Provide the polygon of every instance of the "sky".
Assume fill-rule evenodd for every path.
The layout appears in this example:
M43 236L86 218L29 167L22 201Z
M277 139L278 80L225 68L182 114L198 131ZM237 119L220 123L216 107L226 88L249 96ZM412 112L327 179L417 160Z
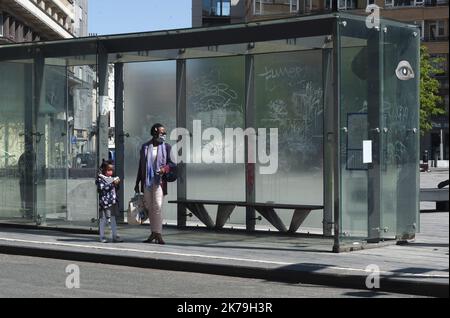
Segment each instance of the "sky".
M191 27L192 21L192 0L177 0L173 1L161 0L89 0L88 15L89 20L88 25L89 33L95 33L99 35L138 32L173 29Z

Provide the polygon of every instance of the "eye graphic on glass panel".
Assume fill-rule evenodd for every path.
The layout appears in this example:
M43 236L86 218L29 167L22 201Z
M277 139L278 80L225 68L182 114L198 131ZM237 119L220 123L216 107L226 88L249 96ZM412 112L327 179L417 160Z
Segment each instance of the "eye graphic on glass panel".
M398 65L396 71L396 75L398 78L399 79L405 81L415 78L415 74L413 69L408 61L401 61Z

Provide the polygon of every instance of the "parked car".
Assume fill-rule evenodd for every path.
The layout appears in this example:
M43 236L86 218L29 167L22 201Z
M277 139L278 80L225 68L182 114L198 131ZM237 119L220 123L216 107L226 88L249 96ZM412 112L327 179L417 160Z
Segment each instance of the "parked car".
M76 157L75 163L75 167L80 168L95 168L96 166L96 157L94 154L88 153L84 153L82 154L78 154Z

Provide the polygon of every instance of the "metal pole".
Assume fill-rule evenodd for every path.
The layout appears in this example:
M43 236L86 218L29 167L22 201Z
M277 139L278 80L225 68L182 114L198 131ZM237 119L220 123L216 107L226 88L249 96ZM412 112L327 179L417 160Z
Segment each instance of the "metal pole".
M35 128L35 114L34 110L35 106L33 86L37 79L36 74L33 69L34 65L26 64L24 66L24 78L28 80L24 80L25 101L24 114L24 135L25 151L23 159L24 165L26 167L30 167L30 169L24 169L23 184L23 192L24 197L22 198L24 202L24 217L31 220L36 214L36 184L35 180L36 176L35 140L32 135Z
M124 163L125 155L125 136L123 128L124 126L124 86L123 75L124 63L116 63L114 66L114 81L115 95L114 99L115 103L114 105L115 109L115 160L116 174L122 181L122 185L119 189L119 211L124 212L125 210L124 184L125 176L125 161ZM121 213L118 222L124 222L124 214Z
M332 226L333 222L333 163L335 158L333 153L335 145L333 137L333 129L335 114L334 116L335 110L333 103L333 88L332 84L333 80L333 49L325 49L323 53L323 63L324 67L323 72L323 82L324 92L323 96L324 110L324 135L323 139L324 146L323 187L324 194L323 229L323 236L332 236L333 228Z
M176 71L177 104L176 108L177 124L176 122L177 128L187 128L186 105L187 102L186 97L186 60L182 59L177 60ZM185 162L177 164L177 172L178 176L177 181L177 200L186 200L187 196L186 164ZM187 212L185 204L178 204L177 211L177 227L181 228L186 227L187 219ZM186 151L184 148L182 151Z
M333 94L334 98L334 112L333 132L332 136L333 144L332 153L334 161L333 170L333 177L334 219L334 241L333 252L340 252L340 172L341 163L340 160L340 115L341 108L340 99L340 70L341 72L340 57L341 44L340 37L340 21L338 17L334 23L333 32L333 68L334 90Z
M255 128L255 114L254 93L255 89L254 72L254 55L247 55L245 58L245 112L244 116L245 120L245 129L250 128ZM245 144L245 176L246 198L246 203L255 203L255 176L256 171L255 167L255 163L249 163L249 137L247 137ZM255 231L256 221L256 215L254 207L246 207L246 231ZM256 148L251 150L256 151Z
M39 50L37 50L34 60L34 79L33 83L34 87L34 98L32 126L31 137L33 140L34 149L32 159L34 171L32 190L34 201L33 214L37 225L41 225L45 220L45 209L38 209L39 206L44 207L46 199L45 192L46 177L45 168L46 170L45 161L46 152L45 141L45 131L44 122L39 119L39 111L45 102L45 80L44 76L45 68L45 59Z

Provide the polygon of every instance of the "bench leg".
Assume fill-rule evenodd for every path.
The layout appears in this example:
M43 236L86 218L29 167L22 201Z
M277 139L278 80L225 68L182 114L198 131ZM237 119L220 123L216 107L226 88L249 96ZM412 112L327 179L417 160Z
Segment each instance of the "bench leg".
M203 223L209 228L214 228L214 223L212 220L203 204L198 204L190 203L185 206Z
M276 228L281 232L287 232L287 229L273 208L265 207L256 207L255 209Z
M449 201L439 201L437 202L436 203L436 211L441 212L448 212L449 210Z
M290 233L296 233L299 228L300 227L311 212L311 210L305 209L307 210L301 209L297 209L296 211L295 209L294 215L293 215L289 230Z
M219 205L218 208L216 220L216 228L219 229L223 228L227 221L230 216L234 210L236 206L237 205Z

